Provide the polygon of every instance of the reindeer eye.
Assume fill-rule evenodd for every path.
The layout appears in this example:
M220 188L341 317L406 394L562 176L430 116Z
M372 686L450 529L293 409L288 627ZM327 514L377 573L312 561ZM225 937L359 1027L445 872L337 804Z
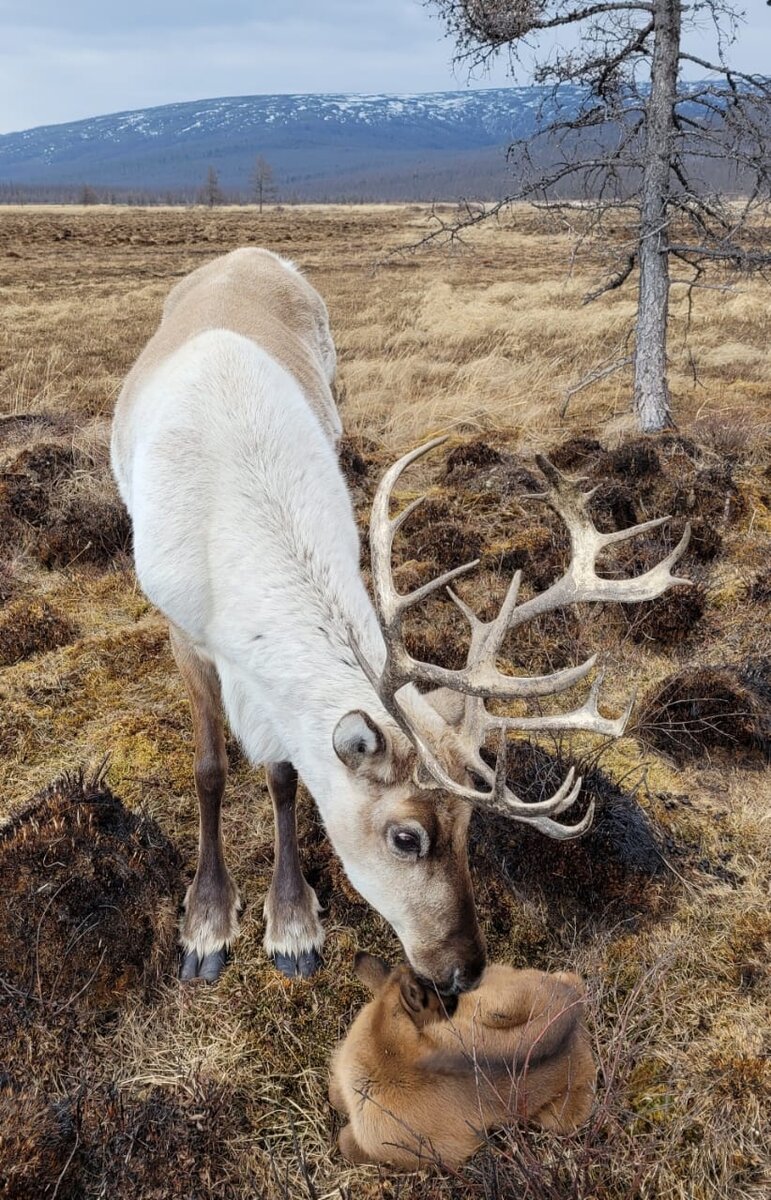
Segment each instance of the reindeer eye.
M397 857L415 860L426 855L429 848L428 834L421 826L390 826L387 831L387 841L390 849Z

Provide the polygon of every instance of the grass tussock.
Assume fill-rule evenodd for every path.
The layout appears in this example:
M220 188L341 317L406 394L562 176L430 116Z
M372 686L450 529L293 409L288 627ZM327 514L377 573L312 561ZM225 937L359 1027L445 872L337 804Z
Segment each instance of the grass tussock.
M39 599L19 599L8 603L0 613L0 666L8 666L34 655L47 652L74 641L78 633L77 627L71 619L47 601Z
M684 348L685 307L673 299L672 389L679 430L644 439L631 430L629 377L612 374L563 405L568 386L619 347L633 308L621 292L584 307L593 264L580 260L568 275L569 239L524 209L474 235L470 252L385 258L424 232L426 213L417 207L207 212L27 209L0 212L0 247L21 253L3 260L4 313L0 352L0 815L7 823L0 842L0 1194L25 1200L188 1197L230 1200L493 1200L759 1200L768 1194L769 1099L767 1017L771 929L767 759L769 730L771 449L765 362L771 313L759 278L733 293L699 291ZM547 970L569 966L587 977L601 1084L594 1116L582 1133L566 1140L518 1128L498 1135L463 1171L407 1177L345 1166L335 1152L337 1123L325 1100L328 1055L365 998L349 967L357 947L396 958L396 938L346 881L309 797L301 792L298 818L304 870L326 910L325 966L313 985L280 979L263 957L261 908L272 874L272 813L264 782L230 742L224 829L229 863L246 903L233 961L217 988L178 989L173 941L178 907L194 869L197 840L190 718L162 622L139 593L129 565L130 531L108 470L109 415L123 376L156 324L168 287L207 258L243 244L264 244L295 259L327 298L339 353L338 396L346 431L341 455L366 553L368 511L379 476L396 454L441 431L449 444L402 479L401 499L428 494L398 537L395 578L403 592L469 557L481 564L457 589L485 620L494 616L514 570L522 570L522 597L548 587L564 569L570 551L562 523L527 495L541 490L534 450L595 489L594 520L606 531L671 513L671 523L608 554L604 574L642 572L675 545L690 522L691 544L677 571L690 583L638 609L591 605L541 618L504 643L501 665L522 674L573 666L598 649L605 669L602 711L620 713L633 686L643 693L625 737L608 746L584 737L513 742L510 783L524 798L543 799L576 762L598 815L591 834L578 842L552 843L518 825L474 818L470 857L481 919L494 957ZM412 653L452 667L464 663L469 629L454 605L438 596L406 623ZM63 770L110 754L109 784L39 791Z

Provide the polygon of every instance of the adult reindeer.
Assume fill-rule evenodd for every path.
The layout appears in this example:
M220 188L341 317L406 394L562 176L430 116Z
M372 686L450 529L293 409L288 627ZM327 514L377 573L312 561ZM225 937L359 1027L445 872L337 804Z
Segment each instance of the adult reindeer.
M406 596L398 595L389 572L393 538L416 504L390 518L390 495L405 467L443 441L438 438L404 456L385 475L375 499L370 526L375 607L360 577L358 532L335 450L341 429L332 394L336 358L324 302L293 265L264 250L242 248L187 275L168 295L161 323L126 380L115 413L111 462L133 522L136 569L143 590L169 619L173 651L189 693L195 734L195 779L200 809L199 859L182 918L183 978L216 979L238 929L239 894L225 863L219 816L227 772L222 709L252 764L264 764L276 821L275 871L265 906L265 948L285 974L312 975L324 940L316 896L301 874L295 827L295 797L298 772L315 799L332 843L354 887L393 925L415 970L446 992L473 988L485 964L485 946L475 912L465 844L471 806L495 810L559 839L578 836L590 825L592 810L573 826L554 820L575 802L582 782L571 771L553 798L524 804L506 784L506 730L566 729L619 736L629 715L610 720L598 711L598 680L577 710L559 715L501 718L488 714L484 700L551 696L582 681L596 661L531 679L505 675L495 665L505 634L539 614L579 601L652 599L676 582L669 570L686 548L688 534L660 564L634 580L600 579L594 568L602 549L662 523L656 520L613 535L596 531L579 488L541 459L548 486L545 496L571 531L572 559L565 576L540 595L518 604L519 571L494 622L482 623L456 595L452 597L471 623L471 647L465 669L451 670L412 659L401 640L403 613L475 565L459 566ZM494 770L479 755L491 730L499 732Z

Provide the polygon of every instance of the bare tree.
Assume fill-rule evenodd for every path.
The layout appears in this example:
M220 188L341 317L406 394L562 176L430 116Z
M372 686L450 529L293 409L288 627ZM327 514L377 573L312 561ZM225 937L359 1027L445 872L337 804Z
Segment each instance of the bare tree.
M443 18L457 45L457 60L474 70L504 52L513 71L522 65L522 52L536 50L535 82L543 89L534 131L509 149L519 177L512 194L489 210L469 208L452 226L445 222L429 236L456 236L511 201L525 199L567 212L569 198L587 200L582 238L595 233L608 239L607 214L626 222L622 245L615 238L614 262L605 279L586 299L591 300L637 276L638 304L633 349L590 373L572 392L624 365L634 365L634 408L642 430L654 431L672 424L666 352L670 285L685 284L690 302L694 287L704 286L704 268L720 264L746 270L771 266L767 219L771 184L771 83L767 78L732 69L727 54L736 39L741 16L732 0L573 0L426 0ZM717 51L714 63L689 51L689 36L708 25L714 30ZM552 30L565 36L563 45L549 51L540 39ZM674 259L680 264L684 277L673 280L669 272ZM682 79L683 70L703 76L698 83Z
M252 193L259 207L262 214L264 202L275 196L274 174L271 166L262 156L258 156L255 161L250 179L251 183Z
M206 180L200 193L200 201L209 207L213 207L224 203L224 195L220 187L218 174L214 167L210 166L208 169Z

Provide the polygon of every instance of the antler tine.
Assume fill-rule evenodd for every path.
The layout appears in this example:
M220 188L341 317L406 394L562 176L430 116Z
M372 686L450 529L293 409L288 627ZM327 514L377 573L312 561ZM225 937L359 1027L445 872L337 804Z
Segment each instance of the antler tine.
M395 534L425 498L421 496L413 500L392 519L390 515L390 502L394 486L409 465L446 441L447 436L440 436L402 456L385 474L378 487L373 503L370 521L370 542L373 585L377 610L381 620L388 654L387 667L385 673L396 687L409 680L410 674L406 667L405 658L409 658L401 645L400 634L401 617L406 610L442 588L478 564L475 560L452 569L405 595L401 595L395 588L391 568L392 551Z
M477 720L477 727L483 735L494 729L512 730L521 732L574 731L584 731L615 739L623 735L631 715L636 698L636 691L631 697L621 715L616 718L606 718L599 710L599 696L605 672L599 672L592 684L588 695L582 706L567 712L526 717L512 717L491 715L485 708Z
M534 818L530 824L544 834L555 840L568 840L576 838L584 834L590 827L594 818L595 805L593 799L589 804L586 814L576 825L564 825L547 818Z
M610 545L625 541L663 525L670 517L658 518L618 531L603 533L597 529L588 510L588 503L595 489L583 493L575 480L568 479L545 457L537 454L536 461L550 486L545 493L527 497L547 501L563 520L570 535L572 552L569 566L564 575L548 589L520 605L512 615L510 627L515 628L536 616L567 604L591 601L610 601L629 603L655 599L669 587L690 581L671 575L671 568L684 554L690 539L690 523L686 527L677 546L660 562L639 576L626 579L609 579L596 575L597 559L601 551Z
M437 785L461 798L471 801L476 807L487 808L526 822L532 817L558 815L573 803L579 794L581 779L574 780L575 770L571 768L566 779L554 795L546 800L531 803L520 800L506 785L506 767L507 751L505 735L501 736L495 770L491 769L481 758L475 761L474 769L490 786L491 791L485 792L460 784L449 775L410 718L410 696L404 696L404 706L395 698L394 705L399 714L397 720L419 752L420 764L433 780L429 785L415 776L415 783L421 787L433 787Z
M597 575L597 558L605 548L662 526L669 518L656 518L622 530L604 534L598 530L587 507L594 490L583 492L578 482L563 475L546 457L535 457L547 484L546 492L528 498L546 501L563 520L571 540L571 560L563 575L546 590L519 604L521 571L515 572L497 617L484 623L447 584L477 565L477 560L452 569L404 596L397 592L391 574L393 538L423 498L414 499L393 519L390 515L390 501L395 484L409 465L448 440L439 436L401 457L382 478L373 503L370 532L374 592L386 650L382 673L375 672L352 637L353 650L380 698L417 750L420 764L437 785L473 803L529 824L556 839L580 836L592 823L593 805L576 825L564 825L552 819L574 804L582 784L572 768L554 796L538 803L526 804L511 791L506 781L507 731L579 730L611 737L622 736L635 700L617 718L604 717L599 708L602 674L595 679L583 704L572 712L522 717L497 716L486 711L485 699L508 700L553 695L576 685L594 668L596 654L577 666L530 678L505 675L495 664L506 634L537 616L574 603L593 601L631 602L654 599L672 585L689 582L670 573L689 545L690 529L687 525L678 545L655 566L632 579L609 579ZM479 746L493 729L500 735L494 772L477 757L473 767L491 787L483 793L452 780L416 727L421 715L409 708L420 700L404 688L408 682L447 688L466 694L466 730ZM453 670L414 659L403 644L401 625L405 610L444 587L471 627L471 641L465 668Z

